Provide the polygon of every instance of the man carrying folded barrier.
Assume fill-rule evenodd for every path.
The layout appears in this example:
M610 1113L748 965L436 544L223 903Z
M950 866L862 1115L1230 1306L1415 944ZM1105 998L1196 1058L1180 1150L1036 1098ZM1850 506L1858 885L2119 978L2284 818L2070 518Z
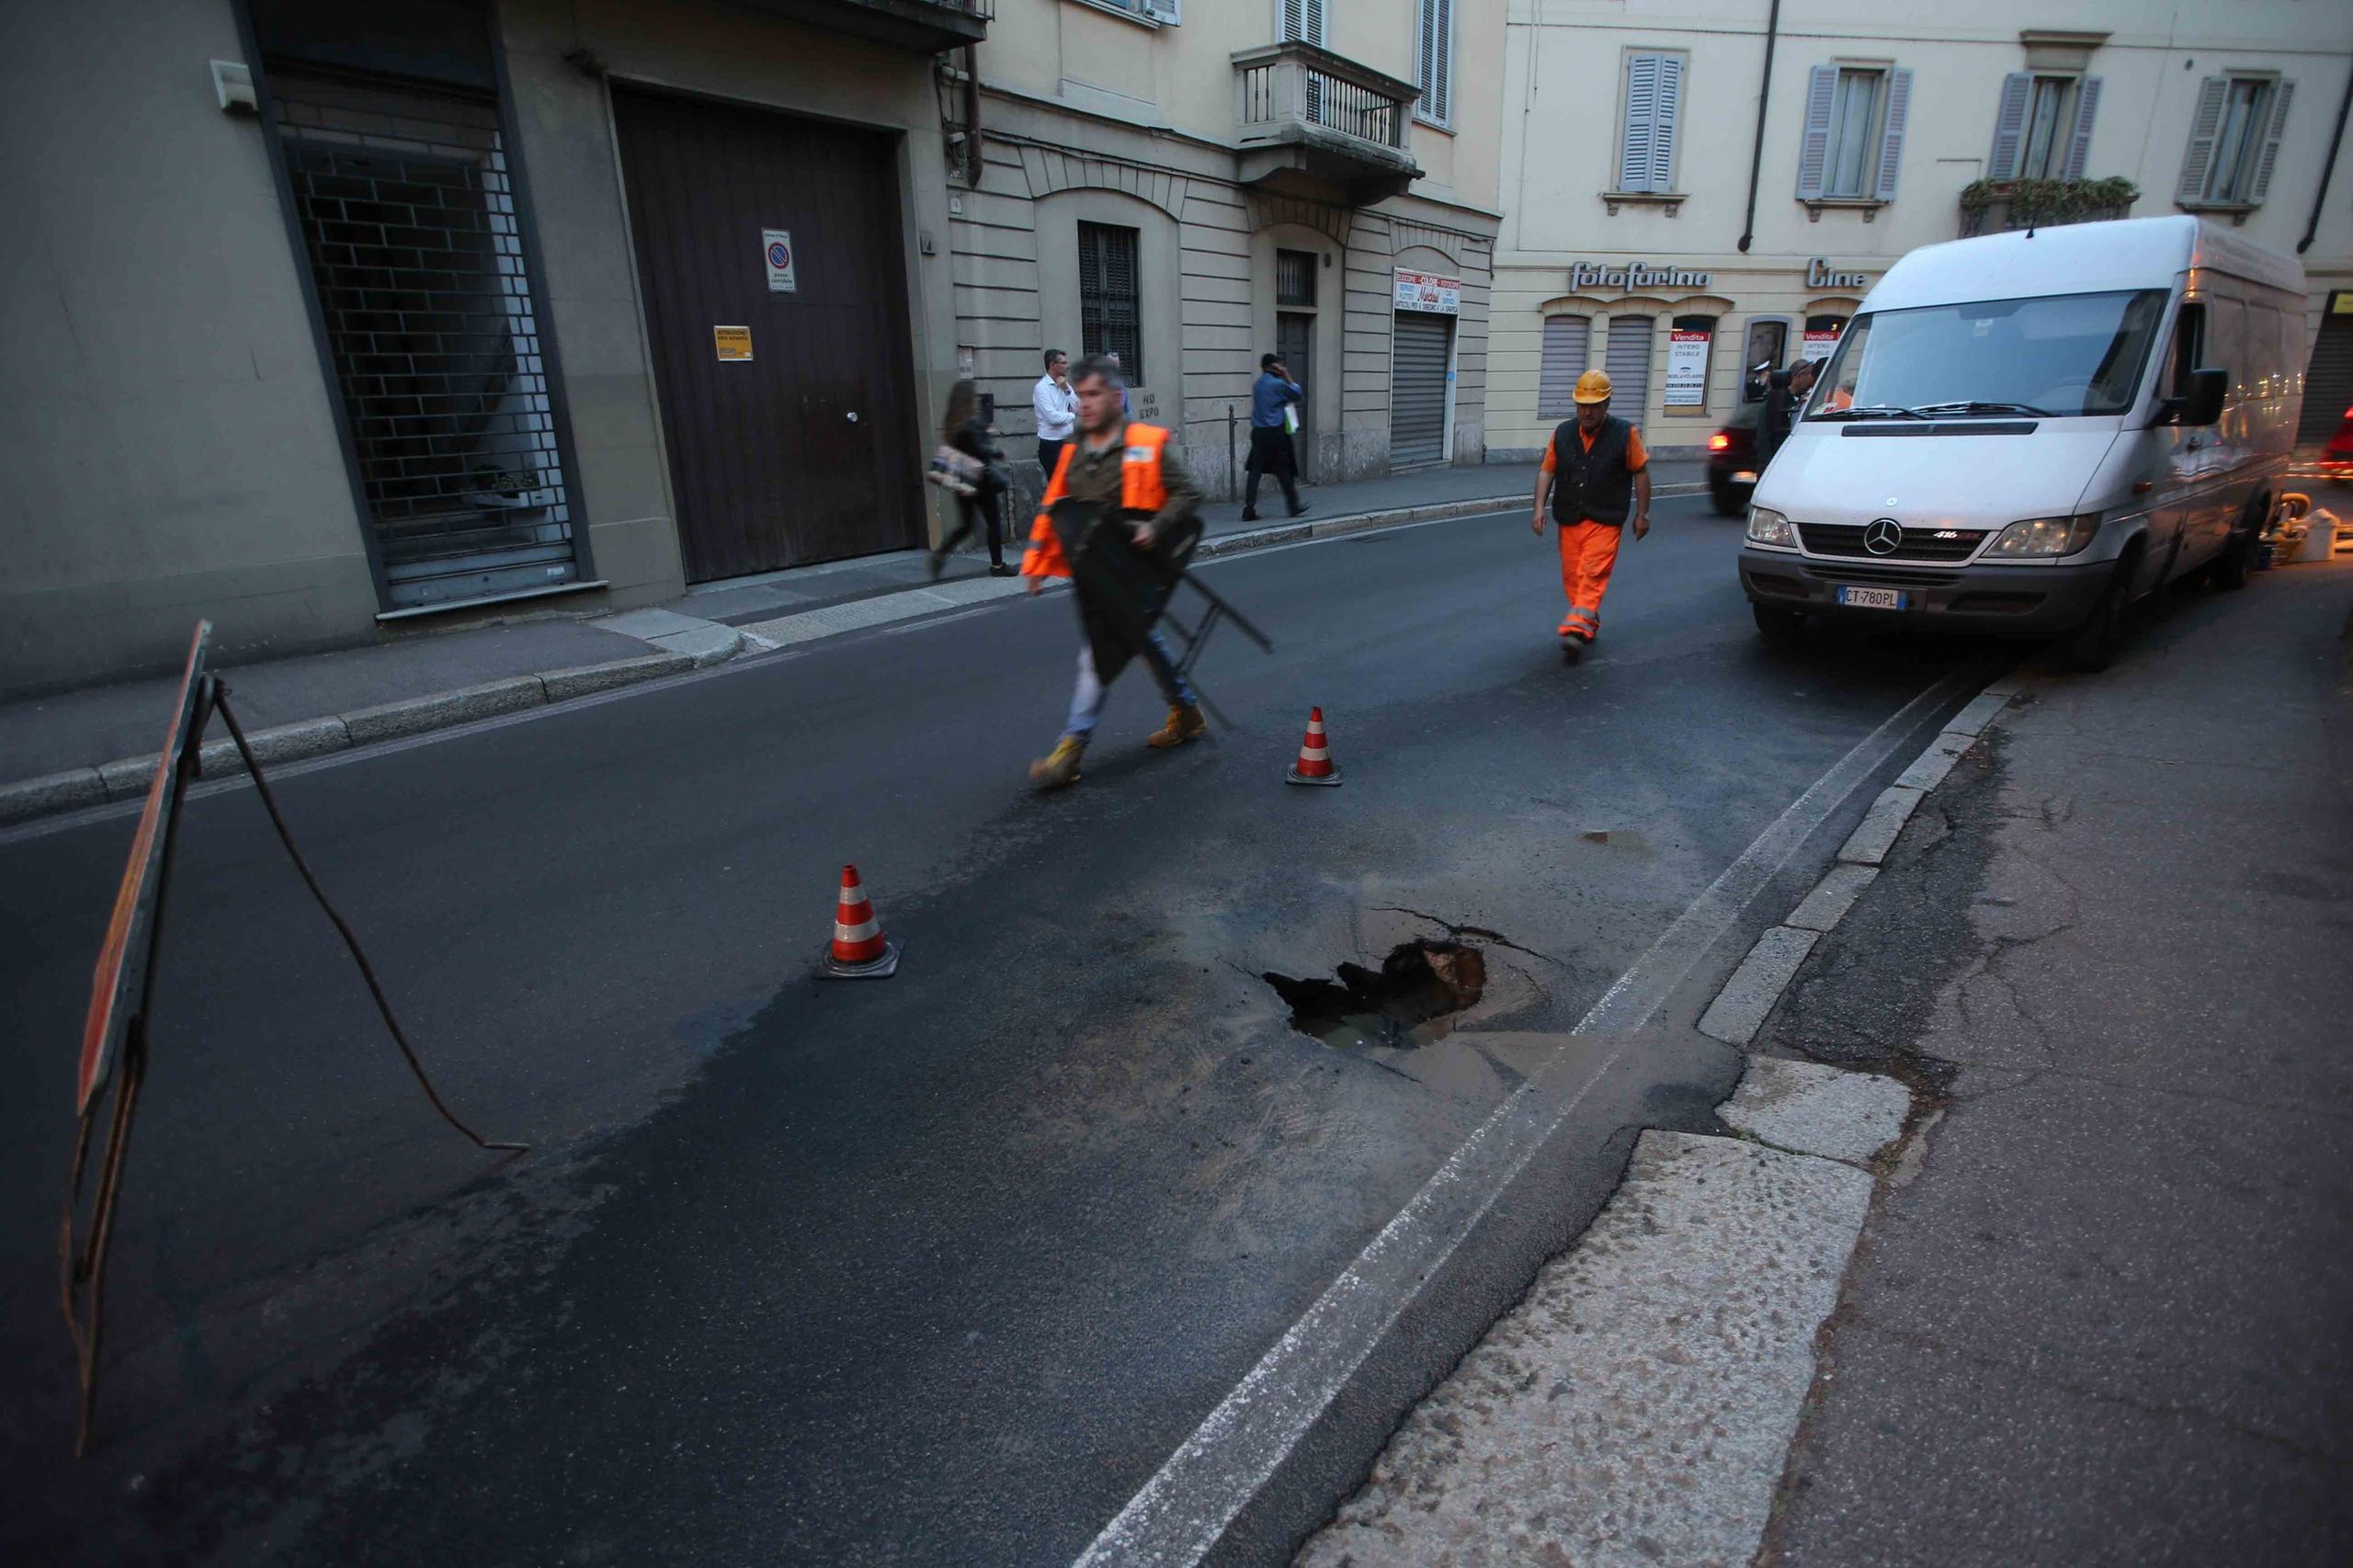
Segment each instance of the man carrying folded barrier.
M1030 765L1030 781L1042 790L1074 784L1110 682L1133 656L1144 660L1169 707L1167 723L1147 740L1155 750L1181 746L1208 732L1198 696L1154 622L1165 607L1200 528L1196 517L1202 498L1163 428L1128 420L1122 411L1124 378L1116 361L1100 355L1082 360L1070 378L1078 400L1077 432L1062 452L1036 517L1022 572L1033 595L1051 577L1073 578L1084 633L1065 732L1051 754ZM1196 643L1208 628L1207 619L1192 634ZM1211 596L1212 616L1224 608Z

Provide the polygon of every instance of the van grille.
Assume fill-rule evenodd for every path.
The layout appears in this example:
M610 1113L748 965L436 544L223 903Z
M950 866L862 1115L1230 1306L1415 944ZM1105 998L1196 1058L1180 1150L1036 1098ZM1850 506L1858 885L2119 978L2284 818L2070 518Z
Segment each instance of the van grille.
M1905 528L1898 550L1885 557L1874 555L1864 547L1864 526L1803 523L1797 525L1804 548L1813 554L1873 560L1961 561L1972 556L1985 535L1984 530L1959 529Z

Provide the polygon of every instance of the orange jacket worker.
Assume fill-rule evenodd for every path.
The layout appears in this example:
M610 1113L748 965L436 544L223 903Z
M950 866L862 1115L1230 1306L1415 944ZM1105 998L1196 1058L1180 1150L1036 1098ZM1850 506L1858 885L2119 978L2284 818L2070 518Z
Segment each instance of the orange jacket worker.
M1558 631L1564 653L1574 660L1597 637L1602 605L1630 513L1636 540L1647 535L1652 489L1646 453L1636 428L1608 412L1612 387L1607 372L1591 369L1574 384L1575 418L1560 424L1548 445L1535 489L1531 529L1541 537L1549 498L1557 530L1563 583L1569 608Z
M1128 420L1122 410L1126 386L1116 359L1105 355L1084 359L1071 376L1077 398L1077 435L1063 449L1032 527L1031 544L1022 569L1033 595L1051 578L1074 575L1050 515L1064 497L1113 505L1140 549L1150 550L1162 535L1189 521L1198 510L1201 496L1164 428ZM1030 780L1040 790L1059 789L1077 781L1082 758L1105 701L1106 688L1132 655L1142 659L1169 706L1167 723L1146 740L1154 749L1170 749L1203 736L1207 728L1197 696L1159 632L1145 626L1139 640L1079 585L1078 602L1083 635L1068 722L1052 753L1031 765Z

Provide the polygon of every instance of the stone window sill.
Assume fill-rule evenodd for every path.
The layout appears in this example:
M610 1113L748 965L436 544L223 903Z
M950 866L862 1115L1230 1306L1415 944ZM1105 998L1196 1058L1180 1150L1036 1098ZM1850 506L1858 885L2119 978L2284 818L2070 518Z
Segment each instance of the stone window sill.
M2248 216L2259 210L2259 204L2245 202L2176 201L2177 208L2184 212L2209 218L2228 218L2233 227L2243 226Z
M1890 203L1874 198L1825 197L1812 199L1799 199L1807 209L1810 222L1818 222L1824 210L1859 210L1866 224L1874 222L1877 212Z
M1616 216L1621 205L1652 206L1663 208L1668 217L1677 216L1681 205L1688 198L1688 193L1640 192L1608 190L1599 193L1609 215Z

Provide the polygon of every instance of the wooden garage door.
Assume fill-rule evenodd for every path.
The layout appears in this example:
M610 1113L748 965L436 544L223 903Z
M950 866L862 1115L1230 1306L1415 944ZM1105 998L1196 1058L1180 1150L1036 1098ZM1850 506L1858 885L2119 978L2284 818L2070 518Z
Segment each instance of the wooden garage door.
M642 295L661 400L688 580L702 581L911 546L920 541L923 445L912 393L895 147L892 138L760 110L616 87L614 103ZM790 290L772 287L767 232L788 234ZM714 328L748 328L750 358L721 359Z

